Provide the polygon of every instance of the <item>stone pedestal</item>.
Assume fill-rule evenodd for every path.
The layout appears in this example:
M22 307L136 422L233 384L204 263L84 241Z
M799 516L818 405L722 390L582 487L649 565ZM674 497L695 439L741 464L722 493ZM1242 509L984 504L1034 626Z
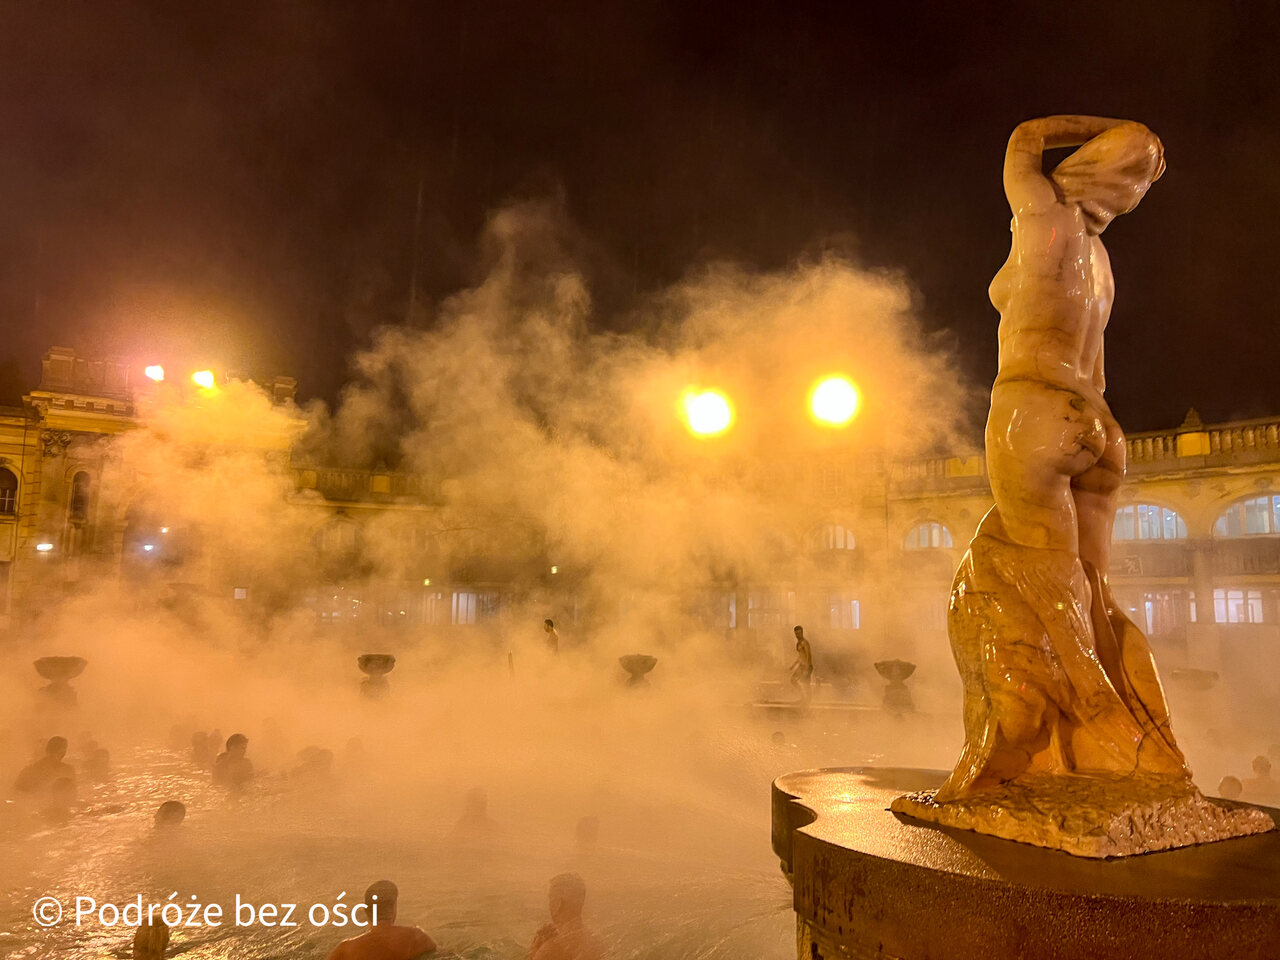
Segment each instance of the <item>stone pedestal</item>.
M921 823L888 811L891 800L905 792L934 789L946 778L943 772L878 768L801 771L778 778L773 787L773 846L793 884L799 960L967 960L1076 960L1099 957L1133 960L1263 960L1280 956L1280 833L1275 832L1118 860L1092 860L971 832Z

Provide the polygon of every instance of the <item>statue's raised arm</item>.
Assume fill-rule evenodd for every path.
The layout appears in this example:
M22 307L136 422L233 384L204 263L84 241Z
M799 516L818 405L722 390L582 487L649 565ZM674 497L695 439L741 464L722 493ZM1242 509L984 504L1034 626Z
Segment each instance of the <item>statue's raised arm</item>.
M1023 206L1062 201L1052 179L1043 169L1043 153L1049 149L1081 145L1115 128L1126 127L1132 133L1144 132L1154 140L1154 135L1141 124L1117 119L1077 115L1058 115L1026 121L1015 128L1007 148L1004 169L1004 188L1015 216Z

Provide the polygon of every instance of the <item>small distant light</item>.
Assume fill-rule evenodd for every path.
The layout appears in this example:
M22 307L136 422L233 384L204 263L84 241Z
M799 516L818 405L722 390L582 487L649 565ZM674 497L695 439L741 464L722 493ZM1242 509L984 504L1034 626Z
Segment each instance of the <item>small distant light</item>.
M167 527L161 527L160 529L160 533L165 534L169 533L169 528Z
M233 590L233 599L238 600L243 600L247 599L249 589L241 587L235 587Z
M430 586L431 584L431 579L429 578L424 578L423 582L423 586Z
M150 365L145 368L144 372L146 376L153 381L160 382L165 379L165 375L164 368L159 365Z
M54 546L51 542L39 542L35 548L38 552L45 553L52 551Z
M552 575L558 574L558 565L551 565L550 571Z
M209 370L201 370L192 374L192 380L195 384L204 389L212 389L215 385L215 378L213 372Z
M147 552L153 551L155 547L154 544L147 543L143 545L143 550Z

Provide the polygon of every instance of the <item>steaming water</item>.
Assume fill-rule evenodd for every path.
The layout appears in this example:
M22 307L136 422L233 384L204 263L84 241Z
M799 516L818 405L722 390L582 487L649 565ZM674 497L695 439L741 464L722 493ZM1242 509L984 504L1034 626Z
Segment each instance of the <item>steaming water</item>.
M2 858L19 876L5 884L5 956L95 958L118 953L129 938L95 923L79 931L63 926L50 935L34 932L27 910L38 897L51 894L69 905L77 895L118 903L141 891L145 902L163 901L173 887L186 902L192 890L231 909L236 893L252 902L329 902L344 889L350 902L374 876L393 876L402 888L401 918L427 927L443 946L463 957L524 957L530 935L545 919L544 883L556 871L574 867L591 883L589 917L616 957L787 957L793 933L788 890L767 850L767 831L739 837L702 811L691 810L689 821L701 834L686 857L672 859L665 850L604 846L593 855L575 856L568 841L558 857L551 844L514 833L498 850L461 849L431 833L433 824L371 822L353 810L287 796L256 796L232 805L169 752L137 751L112 787L93 791L88 807L127 798L117 811L83 815L71 826L4 843ZM176 930L171 952L194 958L325 957L342 932L308 927L295 931L263 929ZM167 795L193 798L180 839L158 840L145 829L155 806ZM742 856L734 846L761 854Z
M132 931L91 920L41 930L31 921L31 905L41 896L55 896L71 914L76 896L93 897L98 903L163 902L168 896L224 905L220 928L175 929L169 954L192 958L323 958L339 939L358 931L311 927L302 913L313 903L356 902L369 882L387 876L401 888L400 920L427 928L448 957L524 958L531 935L546 919L545 882L558 871L576 870L588 880L587 921L619 960L787 959L795 954L791 894L769 846L769 782L780 773L812 765L874 761L885 746L919 739L910 728L878 717L785 723L755 719L732 690L688 692L589 690L562 681L535 689L491 690L480 711L472 687L434 686L430 696L397 688L397 702L374 709L349 697L334 724L363 737L365 758L338 753L333 782L303 783L287 773L307 735L248 733L262 776L242 798L228 797L180 748L159 745L115 746L111 782L82 788L74 821L64 827L34 829L31 812L10 804L1 842L0 951L5 956L72 960L127 955ZM505 828L501 839L483 846L449 838L468 787L486 785L491 816ZM301 926L290 930L234 926L235 895L248 902L298 903ZM188 803L187 821L174 835L161 837L150 826L155 807L173 797ZM585 814L600 818L600 842L593 852L576 849L573 825ZM770 733L781 728L801 744L774 745Z

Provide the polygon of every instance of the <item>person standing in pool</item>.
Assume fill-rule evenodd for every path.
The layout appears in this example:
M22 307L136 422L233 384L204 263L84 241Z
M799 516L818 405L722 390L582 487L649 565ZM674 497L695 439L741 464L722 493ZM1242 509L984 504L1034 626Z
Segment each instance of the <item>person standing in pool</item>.
M549 653L553 655L558 654L559 650L559 637L554 624L553 620L548 618L544 620L545 642Z
M811 695L811 680L814 669L811 645L804 635L802 626L798 625L794 627L796 658L791 667L790 681L799 691L801 701L808 701Z

